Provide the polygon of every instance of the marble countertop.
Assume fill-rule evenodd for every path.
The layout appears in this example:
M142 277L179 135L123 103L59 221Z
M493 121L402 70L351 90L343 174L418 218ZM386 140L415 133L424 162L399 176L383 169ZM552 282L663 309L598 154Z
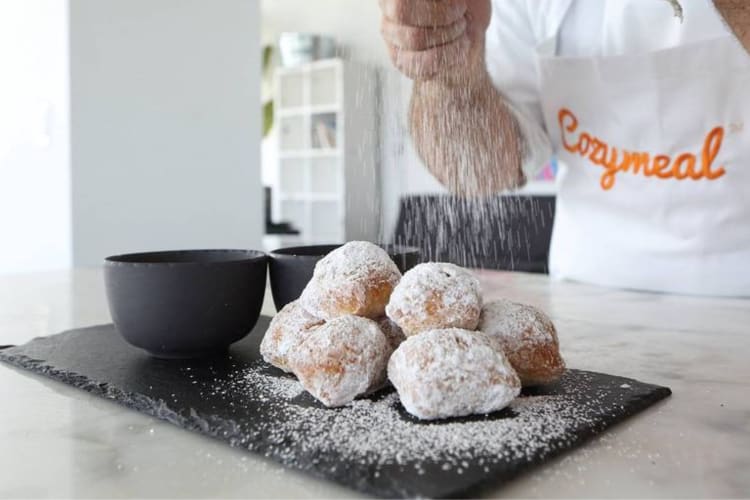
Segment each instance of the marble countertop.
M487 298L504 296L537 305L551 314L559 329L563 353L570 367L611 373L671 387L675 394L668 400L607 432L582 448L549 463L497 490L494 497L750 497L750 300L681 297L620 291L569 283L554 282L543 276L483 271L481 275ZM0 364L0 497L353 497L354 492L310 478L254 456L51 381ZM20 343L71 328L110 322L99 270L76 270L0 277L0 345ZM270 302L263 311L274 312Z

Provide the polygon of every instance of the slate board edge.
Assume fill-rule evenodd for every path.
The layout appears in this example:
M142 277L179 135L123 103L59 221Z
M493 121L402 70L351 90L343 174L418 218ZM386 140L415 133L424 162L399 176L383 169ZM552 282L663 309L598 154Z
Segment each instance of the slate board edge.
M391 498L394 491L386 492L367 487L367 483L355 486L351 483L342 483L334 477L325 474L312 467L301 467L297 464L291 464L272 454L266 452L261 448L232 444L233 438L240 443L245 436L236 432L237 424L233 421L212 416L206 417L192 410L188 417L172 409L166 401L154 399L143 395L122 390L107 383L96 382L88 377L74 372L57 370L41 361L24 355L15 355L7 350L0 350L0 360L18 368L38 374L114 402L122 406L170 423L186 430L195 432L219 440L232 447L245 450L295 470L325 481L333 481L339 485L365 494ZM576 439L566 447L556 449L528 464L531 466L539 465L570 451L577 449L604 431L641 412L672 394L669 388L643 383L633 379L617 376L625 381L632 381L653 387L654 391L640 400L616 419L576 435ZM443 498L466 498L475 497L491 488L497 488L511 479L525 475L528 471L520 470L516 473L501 479L490 475L468 488L463 487L445 494ZM70 330L75 331L99 328L93 327ZM595 373L579 370L573 370L582 373ZM63 335L67 332L51 336ZM403 492L405 498L409 496Z
M672 392L670 388L651 384L644 384L654 387L654 392L647 396L640 398L638 405L634 405L616 419L601 425L596 428L589 428L586 433L576 434L576 439L567 447L563 448L559 447L545 456L536 459L529 463L531 467L527 470L520 470L504 479L500 484L491 477L478 481L473 487L448 493L444 498L479 498L490 489L522 476L536 472L533 467L547 463L553 459L572 452L580 448L594 438L601 435L604 431L612 429L623 422L671 396ZM582 370L575 370L581 373L596 373ZM633 379L621 377L625 380L639 381Z
M183 430L190 431L219 440L226 445L253 453L263 458L271 460L284 467L293 469L327 482L333 482L342 487L371 495L385 496L373 490L354 488L350 485L339 482L313 468L300 467L295 464L290 464L273 455L254 448L231 444L233 431L238 426L232 421L211 416L207 418L194 411L187 417L169 408L168 403L163 400L156 401L151 398L119 389L106 383L98 383L85 376L71 371L65 372L49 366L38 360L22 355L13 355L0 350L0 362L34 373L102 398L134 411L168 422ZM239 442L245 435L234 433ZM210 421L215 427L204 425Z

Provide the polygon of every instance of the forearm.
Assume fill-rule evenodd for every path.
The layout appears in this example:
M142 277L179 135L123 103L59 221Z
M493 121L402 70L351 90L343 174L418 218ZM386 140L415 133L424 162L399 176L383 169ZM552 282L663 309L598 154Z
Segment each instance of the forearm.
M714 4L729 26L734 33L747 50L750 51L750 4L745 0L714 0Z
M425 164L435 177L452 192L468 196L488 195L519 186L525 182L521 168L524 152L524 142L516 119L500 92L496 91L482 63L481 69L459 81L434 80L415 83L410 112L410 128L415 147Z

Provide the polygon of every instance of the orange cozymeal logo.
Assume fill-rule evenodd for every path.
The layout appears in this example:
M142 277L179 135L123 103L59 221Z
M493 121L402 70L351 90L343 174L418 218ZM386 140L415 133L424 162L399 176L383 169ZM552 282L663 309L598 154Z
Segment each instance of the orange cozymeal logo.
M724 127L717 127L710 131L705 138L702 149L698 154L687 152L674 156L644 152L630 151L611 146L608 142L585 131L579 131L579 121L575 114L568 109L564 108L559 111L558 116L564 148L569 152L588 160L594 165L605 168L600 181L602 189L609 190L614 187L618 173L623 172L650 178L684 180L715 180L725 175L726 171L723 166L714 167L714 163L721 149L725 133Z

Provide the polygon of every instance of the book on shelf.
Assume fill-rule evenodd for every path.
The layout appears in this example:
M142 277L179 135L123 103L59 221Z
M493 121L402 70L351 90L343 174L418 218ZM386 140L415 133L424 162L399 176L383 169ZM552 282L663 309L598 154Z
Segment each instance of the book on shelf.
M331 149L336 148L336 135L335 126L319 119L315 124L316 140L314 141L314 145L319 148L326 149Z

